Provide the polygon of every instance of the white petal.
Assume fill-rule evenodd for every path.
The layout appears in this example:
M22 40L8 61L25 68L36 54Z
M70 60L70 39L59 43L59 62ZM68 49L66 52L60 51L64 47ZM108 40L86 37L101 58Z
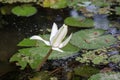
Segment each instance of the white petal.
M56 48L52 47L52 49L60 52L64 52L64 51L58 48Z
M31 37L30 38L30 39L43 41L46 45L50 46L50 42L45 40L39 36L35 35Z
M55 36L58 31L58 28L56 24L54 22L52 28L52 29L50 37L50 42L53 37L54 36Z
M66 25L64 24L58 31L56 35L52 38L51 43L51 45L55 47L59 46L61 42L62 42L66 35L68 30Z
M66 40L59 45L59 48L61 48L67 45L70 40L72 36L72 33Z

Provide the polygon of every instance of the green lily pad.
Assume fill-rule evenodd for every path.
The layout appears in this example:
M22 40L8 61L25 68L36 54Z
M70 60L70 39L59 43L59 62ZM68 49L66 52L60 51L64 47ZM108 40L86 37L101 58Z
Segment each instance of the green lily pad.
M120 79L120 75L119 77L120 73L118 72L108 72L104 73L99 73L92 76L87 80L119 80Z
M37 41L28 39L29 38L26 38L24 39L20 42L19 43L17 46L23 46L28 47L33 46L37 46Z
M95 68L88 66L84 65L86 66L81 66L74 69L75 75L77 75L85 77L89 77L94 74L98 73L100 71L96 68Z
M64 21L64 23L70 26L84 28L82 27L87 28L95 26L94 25L94 21L91 19L85 19L81 20L81 18L67 17Z
M50 7L51 8L58 9L67 7L67 0L55 0L57 1L49 0L44 0L43 3L43 7Z
M50 8L58 9L67 7L67 0L57 0L56 3L50 5Z
M31 5L27 4L25 4L23 5L14 7L12 10L12 13L18 16L23 16L28 17L34 15L37 11L37 9Z
M33 73L33 77L28 80L50 80L51 75L50 77L49 72L45 71L43 71L39 72Z
M115 8L116 14L120 15L120 7L117 7Z
M21 41L19 45L24 47L30 45L29 47L31 48L23 48L18 50L18 53L17 53L11 57L10 62L17 61L17 64L21 66L21 69L24 69L27 65L28 64L30 65L32 69L36 69L46 55L49 51L51 48L51 46L49 46L45 45L42 41L36 41L36 44L35 45L33 44L34 43L35 40L32 40L33 42L32 44L31 40L29 39L25 39L22 41ZM54 51L52 52L48 59L60 59L66 57L71 56L79 51L79 50L78 48L74 46L69 43L70 44L68 44L63 48L62 48L64 52L60 53L62 52ZM44 38L49 38L48 36L50 35L44 35ZM33 47L30 46L32 45L28 42L31 42ZM28 44L22 44L25 43L26 40L26 43Z
M87 30L82 30L77 32L73 34L71 41L70 40L71 44L72 44L80 48L89 49L95 49L105 47L107 47L115 43L116 42L116 38L115 38L111 35L110 34L106 35L104 35L104 30L98 29L85 29Z

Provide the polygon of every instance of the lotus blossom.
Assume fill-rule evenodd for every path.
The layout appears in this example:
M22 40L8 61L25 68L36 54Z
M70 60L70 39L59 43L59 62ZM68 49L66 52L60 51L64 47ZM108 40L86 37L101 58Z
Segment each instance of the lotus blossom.
M35 35L29 38L32 39L39 40L44 42L46 45L51 46L52 46L52 50L56 50L57 51L62 52L64 51L60 49L62 48L67 45L67 44L70 40L72 36L72 34L65 40L63 42L63 40L67 34L68 30L68 29L67 25L63 24L63 25L58 31L58 28L56 24L54 23L53 22L52 31L51 32L49 41L43 39L42 37Z

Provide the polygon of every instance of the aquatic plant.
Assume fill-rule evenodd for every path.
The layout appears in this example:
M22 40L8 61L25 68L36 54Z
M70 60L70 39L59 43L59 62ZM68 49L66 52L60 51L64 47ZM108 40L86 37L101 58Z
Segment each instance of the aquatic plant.
M119 80L120 79L120 75L119 77L120 73L118 72L109 72L105 73L99 73L92 76L87 80Z
M28 63L32 69L35 69L39 71L41 66L42 66L47 59L58 59L62 58L67 57L77 52L78 52L79 49L78 48L74 46L69 43L68 42L70 38L69 36L68 39L65 40L61 45L60 44L61 42L67 33L65 28L68 28L66 27L65 26L65 25L58 30L57 29L56 25L54 24L51 34L50 40L52 41L53 41L52 44L50 42L50 46L45 45L48 44L48 42L46 41L45 40L48 40L50 39L48 39L50 35L42 35L44 36L40 35L41 36L42 36L41 40L37 40L25 39L18 44L18 46L25 47L23 48L18 50L18 53L15 54L11 57L10 62L16 61L17 62L16 64L22 67L20 68L23 69L27 66ZM61 33L61 30L65 31ZM41 38L39 37L38 37L36 39L40 38L39 39ZM62 48L62 50L58 49L61 48ZM32 39L33 39L33 37L31 37ZM60 45L61 46L61 47L58 46ZM56 30L55 32L53 31ZM45 39L44 41L43 39L44 39ZM44 44L45 42L46 44ZM51 53L52 51L52 55ZM55 33L57 34L54 34ZM34 38L35 39L35 36Z
M105 31L100 29L85 29L87 30L82 30L74 33L72 38L70 42L72 44L80 48L81 49L95 49L105 47L107 47L115 43L116 42L116 38L115 38L111 35L110 34L104 35Z
M23 16L28 17L34 15L37 11L37 9L31 5L29 4L25 4L20 6L14 6L16 7L12 8L12 13L18 16Z
M82 63L86 63L87 64L92 63L96 65L104 64L108 64L110 62L106 59L108 59L108 55L106 54L107 50L103 48L104 49L99 49L91 51L88 51L82 54L80 58L80 56L76 58L76 60Z
M83 66L82 66L74 68L74 75L78 75L84 77L89 77L93 75L94 74L98 73L100 71L98 69L90 66L85 65Z
M58 28L56 24L54 22L52 29L50 37L50 41L47 41L40 37L41 36L36 36L36 35L31 37L30 39L38 40L42 41L48 46L52 46L52 49L55 50L59 51L60 52L64 52L59 48L62 48L67 45L67 44L70 40L72 36L72 34L63 42L62 42L66 35L68 31L67 26L64 24L58 31Z
M94 25L94 21L91 19L86 19L80 16L77 16L77 18L75 17L67 17L64 21L64 23L68 25L73 27L86 28L93 27Z
M120 64L120 55L119 54L115 54L115 55L110 56L108 60L108 61L113 63Z
M117 15L120 15L120 7L116 7L115 10Z
M56 9L64 8L67 7L67 0L44 0L42 6L44 7L48 7Z
M12 5L7 5L3 6L0 8L1 14L6 15L12 14L11 13L11 11L14 6Z
M19 2L24 3L36 2L38 0L0 0L0 2L5 3L10 3L10 4Z

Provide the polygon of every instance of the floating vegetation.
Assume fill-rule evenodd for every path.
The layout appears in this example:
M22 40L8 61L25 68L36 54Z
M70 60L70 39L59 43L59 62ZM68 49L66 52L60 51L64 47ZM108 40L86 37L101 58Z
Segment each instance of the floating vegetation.
M120 73L118 72L109 72L105 73L99 73L92 76L87 80L119 80L120 79L120 75L119 77Z
M72 42L70 43L80 48L85 49L95 49L105 47L107 47L115 43L116 42L116 38L115 38L111 35L110 34L106 35L104 35L104 32L106 31L99 29L85 29L87 30L82 30L75 33L74 33L72 38L70 42Z
M14 6L12 5L4 5L6 6L2 6L0 9L0 10L3 15L6 15L9 14L7 15L11 14L11 11Z
M119 68L120 66L120 55L119 54L115 54L117 55L110 56L108 60L110 62L117 64L119 64Z
M91 19L84 19L80 17L75 18L73 17L67 17L64 21L64 23L70 26L76 27L85 28L93 27L94 25L94 21Z
M63 8L67 7L67 0L44 0L43 3L43 7L48 7L56 9Z
M19 43L18 46L24 47L27 46L25 47L29 47L31 48L27 48L19 49L18 53L17 53L11 57L10 62L17 61L17 65L22 67L20 68L23 69L27 66L28 63L31 67L31 68L36 69L34 68L38 67L39 64L44 57L48 52L51 47L47 46L42 42L40 41L36 41L28 39L25 39ZM60 59L66 57L67 57L74 54L78 52L79 50L78 48L70 44L68 44L63 48L61 49L65 52L61 52L63 53L57 51L53 51L49 58L50 59ZM48 35L44 35L43 38L47 40L48 40L49 36L48 38Z
M51 77L47 71L43 71L39 72L33 73L33 77L28 80L50 80L50 76Z
M10 4L19 2L23 3L36 2L38 0L0 0L0 2L5 3L10 3Z
M120 15L120 7L117 7L115 8L116 14Z
M31 5L29 4L25 4L23 5L14 7L13 9L12 7L12 13L18 16L23 16L28 17L34 15L37 11L37 9Z
M108 59L108 55L106 54L107 50L103 48L104 49L98 49L93 51L89 51L82 54L81 57L77 57L76 60L82 63L84 63L88 64L92 62L93 64L97 65L104 64L108 64L109 63L107 59Z
M90 76L99 72L100 71L96 68L84 65L85 66L76 67L74 70L75 75L78 75L84 77L90 77Z

